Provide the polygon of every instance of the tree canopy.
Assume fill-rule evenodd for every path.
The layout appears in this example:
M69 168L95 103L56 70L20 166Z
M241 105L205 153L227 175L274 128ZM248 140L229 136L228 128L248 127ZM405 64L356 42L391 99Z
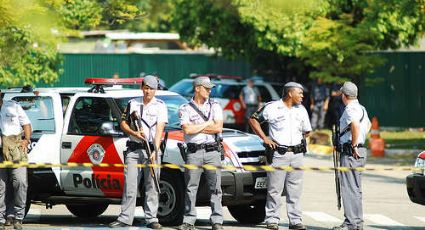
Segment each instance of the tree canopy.
M423 35L425 24L425 0L320 0L308 0L304 1L288 0L277 1L273 0L178 0L173 15L173 24L183 39L193 46L205 44L220 51L224 55L231 58L242 56L249 59L259 74L269 74L271 69L277 69L277 75L282 75L284 71L289 71L296 75L300 69L306 69L310 78L321 78L328 82L349 79L359 81L364 74L372 71L378 65L383 63L382 59L370 53L378 50L393 49L413 44Z
M69 34L77 30L106 29L115 29L143 15L141 3L137 0L18 0L0 0L0 85L9 87L35 83L41 81L48 84L56 81L61 73L61 58L57 51L57 44Z

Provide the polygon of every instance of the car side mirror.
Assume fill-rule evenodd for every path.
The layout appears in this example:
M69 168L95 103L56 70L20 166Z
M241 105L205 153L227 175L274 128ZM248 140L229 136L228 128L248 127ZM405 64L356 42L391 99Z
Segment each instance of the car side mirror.
M114 123L112 121L102 122L100 129L99 127L99 131L100 135L111 135L118 136L123 135L125 134L121 131L114 128Z

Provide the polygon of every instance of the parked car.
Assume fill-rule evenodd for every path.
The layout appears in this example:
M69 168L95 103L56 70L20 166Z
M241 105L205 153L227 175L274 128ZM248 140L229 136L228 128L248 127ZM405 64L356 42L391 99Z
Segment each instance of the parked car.
M124 160L123 152L126 148L127 137L119 128L120 117L128 101L133 98L143 96L140 89L122 89L115 87L105 87L112 82L100 79L91 82L93 88L40 88L33 92L21 93L15 90L3 91L5 100L11 99L19 102L31 120L33 131L29 148L29 162L46 165L42 168L28 168L28 197L27 212L32 202L45 203L47 209L57 204L65 204L69 211L78 217L91 218L102 214L110 204L120 204L122 195L124 179L123 168L110 166L110 164L123 164ZM222 173L223 205L227 206L233 217L241 223L261 223L265 217L266 182L266 173L238 169L234 171L224 170ZM162 168L160 179L160 197L158 215L160 222L165 225L177 225L182 222L184 206L184 191L185 187L183 169ZM263 147L260 139L256 136L226 128L223 133L225 157L221 165L237 166L265 164ZM184 162L176 144L184 139L179 123L178 108L188 100L174 92L158 90L156 96L167 103L169 122L166 128L168 135L164 135L166 145L162 160L163 164L183 165ZM197 201L197 206L205 206L210 204L205 180L201 180ZM91 163L91 166L66 167L71 163ZM143 205L143 186L140 186L138 205ZM114 81L124 84L127 79L115 79ZM107 163L107 167L100 166L101 163ZM131 82L137 81L131 78Z
M415 163L415 168L418 170L414 172L406 177L406 185L408 194L411 201L418 204L425 205L425 150L418 155L418 156Z
M177 93L189 99L193 96L193 83L194 77L203 76L208 76L216 86L211 90L211 97L217 100L224 110L224 127L242 129L246 126L244 118L245 111L242 107L239 97L241 91L244 86L246 86L246 81L237 76L231 76L207 74L208 75L194 75L189 78L181 80L169 88L169 90ZM255 85L260 92L263 102L267 102L281 98L281 92L276 92L272 84L266 82L261 80L255 80Z

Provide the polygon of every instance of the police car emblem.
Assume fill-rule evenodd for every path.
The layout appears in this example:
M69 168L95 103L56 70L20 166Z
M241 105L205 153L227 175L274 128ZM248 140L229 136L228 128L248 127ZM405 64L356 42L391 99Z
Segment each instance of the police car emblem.
M101 163L103 159L105 154L105 150L103 148L100 144L93 144L88 148L87 153L90 159L93 164L99 164Z

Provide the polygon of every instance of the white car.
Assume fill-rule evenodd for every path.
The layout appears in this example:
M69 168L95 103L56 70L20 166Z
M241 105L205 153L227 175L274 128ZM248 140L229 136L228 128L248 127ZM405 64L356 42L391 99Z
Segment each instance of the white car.
M20 103L31 120L33 131L29 153L29 163L46 164L43 168L29 168L28 210L31 202L43 202L48 207L58 204L64 204L76 216L86 218L95 217L103 213L110 204L120 204L122 195L124 176L122 167L102 167L100 163L113 164L124 164L123 152L128 138L119 128L120 117L129 99L142 96L142 91L138 89L125 89L114 87L106 87L101 84L112 84L109 80L96 79L92 88L40 88L33 92L21 93L14 91L5 91L4 100L12 99ZM223 202L235 219L242 223L259 223L263 221L265 214L264 208L266 196L266 173L238 169L234 171L223 171L222 176ZM184 206L184 185L183 169L162 168L160 179L160 201L158 213L160 222L165 225L177 225L182 222ZM221 164L240 167L248 165L258 165L265 164L264 151L261 140L256 136L225 128L223 133L225 152L225 158ZM179 126L178 109L180 105L187 102L185 98L174 92L158 90L156 96L167 103L169 119L163 157L163 164L171 164L180 165L184 164L176 143L183 141L183 134ZM197 206L209 205L205 180L201 180ZM138 204L143 205L143 187L141 185ZM71 163L79 163L76 167L65 166ZM94 164L87 167L80 165L84 163ZM126 79L114 79L123 83Z

